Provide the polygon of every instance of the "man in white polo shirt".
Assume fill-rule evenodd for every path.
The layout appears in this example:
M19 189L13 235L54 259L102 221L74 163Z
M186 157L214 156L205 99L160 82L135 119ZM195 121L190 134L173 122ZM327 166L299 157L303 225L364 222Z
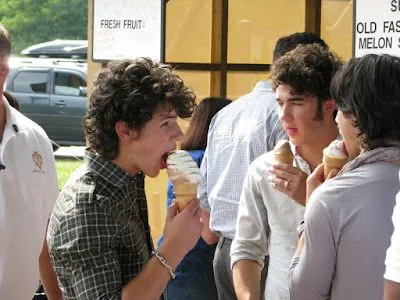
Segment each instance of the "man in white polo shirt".
M58 299L59 291L57 281L51 265L45 241L45 234L49 216L58 192L56 171L54 158L50 141L42 128L10 106L3 94L3 86L9 70L8 63L11 50L11 43L7 30L0 23L0 299L32 299L39 282L39 273L50 299Z

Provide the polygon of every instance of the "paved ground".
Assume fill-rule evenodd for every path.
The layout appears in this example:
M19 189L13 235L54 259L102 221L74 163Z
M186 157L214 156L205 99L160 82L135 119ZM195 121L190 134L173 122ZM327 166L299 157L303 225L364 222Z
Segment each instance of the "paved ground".
M70 146L68 147L61 147L56 151L54 153L55 157L74 157L83 158L84 154L84 150L85 148L84 146L80 147L76 146Z

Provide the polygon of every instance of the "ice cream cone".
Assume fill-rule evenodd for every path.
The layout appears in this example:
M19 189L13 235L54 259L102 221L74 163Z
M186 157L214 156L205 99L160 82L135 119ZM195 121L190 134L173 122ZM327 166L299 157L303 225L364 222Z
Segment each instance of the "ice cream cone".
M287 153L274 153L274 160L278 163L288 164L292 165L293 163L294 157L292 153L290 152L291 153L285 152Z
M178 204L178 211L182 211L188 204L193 199L197 198L197 191L200 180L200 172L199 168L196 163L192 158L187 151L179 150L169 153L167 160L167 171L168 175L174 186L175 198Z
M178 210L181 211L188 205L190 201L196 198L197 198L197 194L198 184L197 182L183 182L179 183L174 183L174 189L176 200L178 204Z
M277 144L274 149L273 152L274 161L277 163L281 163L293 165L294 156L291 150L291 148L289 142L285 140L280 140Z
M336 169L340 170L346 163L347 162L347 158L333 157L326 155L323 156L324 170L324 179L326 179L329 174L331 170Z
M324 179L326 179L329 174L331 170L336 169L340 170L346 163L348 157L346 152L345 154L343 143L342 141L334 140L330 145L323 150L323 157L322 161L324 164Z

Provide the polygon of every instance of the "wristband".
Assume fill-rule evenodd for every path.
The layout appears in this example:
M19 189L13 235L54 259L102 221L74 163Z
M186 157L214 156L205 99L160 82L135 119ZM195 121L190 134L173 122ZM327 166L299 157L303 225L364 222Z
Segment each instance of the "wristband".
M158 250L153 250L152 253L160 262L168 271L173 279L175 279L176 275L176 274L173 268L164 257L160 254Z

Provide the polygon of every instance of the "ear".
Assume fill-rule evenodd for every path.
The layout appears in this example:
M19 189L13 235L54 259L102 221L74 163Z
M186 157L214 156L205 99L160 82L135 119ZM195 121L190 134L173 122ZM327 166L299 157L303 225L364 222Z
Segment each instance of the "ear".
M124 121L117 121L114 127L115 129L115 131L121 143L125 143L131 141L132 137L135 138L137 137L137 132L131 129L130 129Z
M8 58L8 56L0 56L0 77L4 78L8 75L9 71Z
M323 110L328 113L332 113L337 109L335 101L331 98L331 99L326 100L323 105Z

